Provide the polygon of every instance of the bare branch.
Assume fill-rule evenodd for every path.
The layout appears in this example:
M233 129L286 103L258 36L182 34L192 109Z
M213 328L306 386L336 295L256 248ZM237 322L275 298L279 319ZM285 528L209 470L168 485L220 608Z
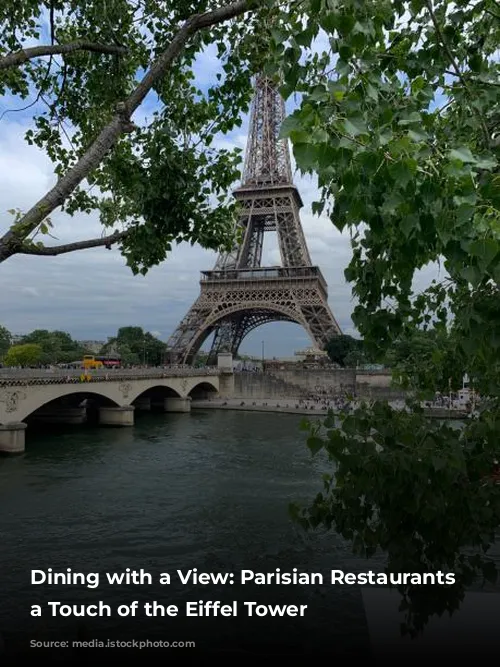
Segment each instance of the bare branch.
M103 246L109 248L114 244L124 239L130 233L130 229L120 232L116 232L111 235L99 238L56 246L48 247L39 247L35 246L21 245L16 254L34 255L41 256L55 256L81 250Z
M50 55L61 55L79 51L87 51L104 54L111 54L118 55L127 53L127 48L116 45L107 45L95 43L84 40L76 40L65 44L44 45L33 47L10 53L0 59L0 70L2 70L17 66L29 60L39 57Z
M237 0L233 3L202 14L193 15L181 27L169 45L147 72L140 83L125 101L119 103L116 108L116 114L102 130L75 166L68 170L50 191L31 208L0 240L0 264L18 251L14 248L24 239L53 211L60 206L82 181L99 165L103 158L114 146L122 134L131 131L130 117L135 112L154 85L165 76L174 61L183 50L190 37L202 29L225 21L240 15L259 5L259 0Z

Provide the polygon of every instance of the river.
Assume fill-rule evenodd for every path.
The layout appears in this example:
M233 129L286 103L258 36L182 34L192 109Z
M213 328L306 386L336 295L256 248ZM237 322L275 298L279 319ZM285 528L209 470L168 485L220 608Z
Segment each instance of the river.
M174 603L186 600L233 600L235 588L211 586L204 589L173 584L152 592L149 586L116 587L106 592L69 587L30 586L30 569L114 572L141 567L154 574L196 568L200 571L283 570L328 571L333 568L357 569L347 549L335 535L308 535L289 521L288 502L309 500L320 488L321 461L312 460L299 430L300 416L233 412L196 411L191 414L141 416L134 429L76 429L28 436L25 456L0 460L2 550L0 562L4 576L3 589L11 604L0 624L0 632L16 634L19 623L36 631L42 619L29 619L29 606L40 600L113 601L116 605L136 600ZM313 625L296 640L314 644L326 629L332 638L351 632L352 647L368 643L359 589L325 587L248 587L237 595L242 599L273 603L308 604ZM216 620L217 643L278 644L282 621L257 621L259 630L253 638L248 634L248 618ZM193 619L182 625L182 638L209 642L213 621ZM74 627L75 621L42 617L45 630ZM98 627L107 626L113 637L126 623L117 619L99 619ZM161 633L165 638L175 639L177 619L167 619L169 631ZM324 628L317 627L318 617L324 618ZM270 637L260 630L265 627L273 631ZM328 614L314 612L327 605ZM92 619L88 619L89 633L93 630ZM153 632L154 618L148 626Z
M197 409L190 414L142 415L132 429L80 428L28 433L25 456L0 459L2 609L0 616L0 630L10 647L23 647L27 637L86 637L112 638L145 636L170 641L194 641L201 650L234 650L257 654L270 652L311 653L326 646L335 647L336 658L369 654L368 630L359 586L329 586L328 575L331 568L355 572L383 568L381 558L366 562L351 555L349 548L335 533L306 533L289 521L288 502L308 502L320 489L325 460L311 457L299 427L301 416ZM199 572L238 572L243 569L265 572L293 570L324 573L325 584L306 586L183 586L174 579L170 585L98 587L30 585L31 569L109 573L142 568L156 577L161 573L197 568ZM269 604L308 604L306 617L281 619L217 618L93 619L51 618L45 610L47 601L88 604L99 600L116 606L134 601L184 605L185 601L238 599ZM31 618L29 611L33 604L44 605L43 618Z

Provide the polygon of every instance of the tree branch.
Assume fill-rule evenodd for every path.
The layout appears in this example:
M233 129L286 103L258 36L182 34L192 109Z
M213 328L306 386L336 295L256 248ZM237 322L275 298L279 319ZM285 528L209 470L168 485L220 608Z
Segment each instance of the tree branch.
M490 15L498 20L500 20L500 14L495 13L494 11L488 8L485 8L484 11Z
M87 51L104 54L111 54L118 55L127 53L127 48L116 45L107 45L95 43L84 40L77 40L64 44L44 45L33 47L10 53L0 59L0 70L2 70L17 66L27 61L38 57L50 55L59 55L71 53L77 51Z
M237 0L232 4L201 14L191 16L179 30L169 45L147 72L141 82L125 101L119 103L116 108L116 114L102 130L77 163L62 176L53 188L28 211L0 240L0 263L4 261L17 252L16 247L53 211L62 204L65 200L76 188L100 163L104 157L114 146L122 134L130 130L130 118L156 83L165 76L171 65L183 50L189 38L204 28L221 23L242 14L259 5L261 0Z
M448 44L443 35L438 21L434 11L432 0L426 0L426 4L438 39L443 47L456 75L462 84L470 99L474 101L474 96L471 91ZM477 112L485 139L488 148L490 144L490 136L484 118L478 110Z
M35 246L21 245L15 254L35 255L40 256L55 256L81 250L103 246L110 248L110 246L124 239L130 233L130 229L120 232L115 232L114 234L96 239L94 239L66 244L58 246L46 247L39 247Z

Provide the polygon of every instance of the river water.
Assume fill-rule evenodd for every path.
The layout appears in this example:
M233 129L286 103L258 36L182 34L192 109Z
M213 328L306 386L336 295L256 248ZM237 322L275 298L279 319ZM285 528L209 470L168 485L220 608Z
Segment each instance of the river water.
M313 645L326 629L332 638L349 636L350 647L367 646L367 633L359 588L246 586L244 591L237 586L190 587L173 583L169 586L124 586L91 590L68 586L30 586L30 570L52 567L53 571L109 572L143 568L152 574L197 568L201 572L293 570L328 573L331 568L360 569L336 535L306 534L288 519L288 502L309 500L320 490L322 461L311 459L299 428L300 416L209 411L180 414L141 416L133 429L75 429L28 436L25 456L0 460L1 517L2 547L0 556L4 598L10 602L1 619L0 631L15 638L19 623L28 631L74 630L75 619L29 618L30 605L54 600L92 602L99 599L119 605L135 600L182 604L187 600L245 600L279 604L309 604L309 616L297 620L297 629L312 625L295 640ZM148 619L148 630L168 640L193 640L211 645L210 636L216 630L218 644L290 644L290 622L286 623L286 633L279 637L284 621L257 619L253 631L246 617L237 619L191 620L162 619L160 629L153 619ZM126 620L114 619L85 619L91 636L98 630L113 636L128 631ZM318 626L318 618L324 618L323 628Z
M382 559L368 563L351 555L348 547L335 533L306 533L290 521L287 508L290 501L307 502L320 490L325 460L311 457L299 427L301 416L199 409L190 414L142 415L133 429L80 428L46 432L28 432L25 456L0 459L0 570L3 576L0 630L8 647L23 648L27 637L148 638L172 641L194 641L201 650L236 650L251 653L309 653L332 646L336 657L366 655L369 649L368 630L359 586L330 586L327 575L332 568L355 572L383 568ZM98 587L30 585L31 569L109 573L142 568L157 578L160 573L195 568L202 572L293 570L324 573L325 585L297 586L181 585L174 576L170 585ZM264 604L308 604L305 618L251 619L242 613L236 618L199 619L171 618L51 618L44 603L51 601L90 604L99 600L116 606L134 601L180 605L196 600L255 601ZM32 604L43 605L43 618L30 618Z

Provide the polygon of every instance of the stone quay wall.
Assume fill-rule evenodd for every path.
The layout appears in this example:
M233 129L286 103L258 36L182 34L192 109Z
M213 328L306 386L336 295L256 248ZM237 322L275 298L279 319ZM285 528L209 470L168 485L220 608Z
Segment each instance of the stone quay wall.
M354 369L298 369L284 368L260 373L245 372L235 373L234 380L234 397L245 399L287 399L306 398L312 396L331 396L337 394L351 393L362 398L398 399L404 397L404 392L392 387L390 371L370 371L358 372Z

